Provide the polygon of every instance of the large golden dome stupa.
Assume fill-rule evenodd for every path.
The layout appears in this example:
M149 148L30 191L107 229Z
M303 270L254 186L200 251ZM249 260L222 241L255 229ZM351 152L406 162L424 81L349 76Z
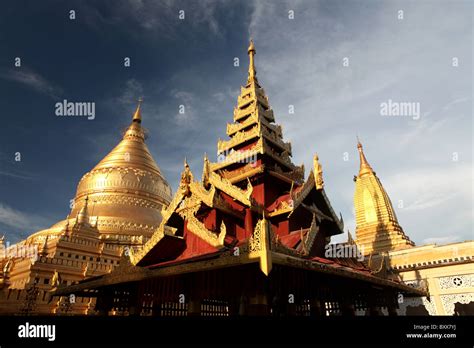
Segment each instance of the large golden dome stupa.
M171 189L153 158L145 142L145 133L141 123L141 108L139 104L133 116L133 120L125 132L119 144L79 181L73 207L67 219L57 223L47 230L40 231L30 236L28 240L32 241L41 237L57 235L62 232L68 222L73 225L87 200L90 221L101 232L101 238L113 243L134 244L133 242L142 243L144 238L149 238L161 222L161 207L170 203L171 197Z
M161 207L169 203L171 199L171 189L162 174L145 143L145 134L141 124L141 112L139 103L131 124L125 132L122 141L89 172L84 175L78 185L71 216L74 217L81 209L87 196L89 198L90 210L90 215L98 217L97 227L102 234L108 235L112 238L123 236L141 236L150 237L161 221Z

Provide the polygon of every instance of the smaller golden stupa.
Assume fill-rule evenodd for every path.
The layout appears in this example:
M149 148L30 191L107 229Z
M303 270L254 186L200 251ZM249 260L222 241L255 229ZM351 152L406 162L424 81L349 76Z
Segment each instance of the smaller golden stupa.
M363 151L362 145L359 140L357 146L359 152L360 160L360 168L359 173L355 178L355 189L354 200L356 220L356 242L361 248L364 254L378 253L391 250L398 250L414 246L414 243L405 234L402 228L399 224L390 199L377 176L368 162Z

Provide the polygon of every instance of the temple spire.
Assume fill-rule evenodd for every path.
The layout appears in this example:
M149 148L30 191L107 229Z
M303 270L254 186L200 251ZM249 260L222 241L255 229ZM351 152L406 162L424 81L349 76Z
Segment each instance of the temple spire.
M146 136L144 130L141 125L142 120L141 115L141 103L143 102L143 98L140 97L138 100L138 104L135 113L134 111L132 122L127 129L124 134L124 139L132 139L136 140L138 139L145 140Z
M355 179L354 205L356 220L356 243L364 255L376 254L389 251L398 250L414 246L414 244L404 232L398 221L396 214L389 197L382 184L367 161L363 151L362 145L359 140L357 145L360 156L360 169L359 174Z
M141 96L138 100L138 105L136 110L133 116L133 122L141 123L141 103L143 102L143 98Z
M363 147L358 138L357 141L357 147L359 152L360 160L360 166L359 177L366 174L374 174L373 170L367 160L363 151Z
M249 66L248 77L248 81L249 83L255 80L256 78L256 71L254 61L254 55L256 54L256 50L252 39L251 38L250 43L248 49L249 59L250 61Z
M79 212L77 216L77 222L80 223L89 223L89 219L88 204L89 197L87 196L86 196L84 205L83 206Z

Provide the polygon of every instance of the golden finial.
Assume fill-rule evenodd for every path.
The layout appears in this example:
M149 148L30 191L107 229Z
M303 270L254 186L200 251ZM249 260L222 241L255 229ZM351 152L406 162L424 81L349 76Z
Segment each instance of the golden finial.
M324 187L323 174L322 167L320 163L319 162L319 158L317 154L316 153L313 157L313 166L315 182L316 189L320 190L321 189Z
M250 43L248 49L249 58L250 60L249 69L249 73L248 82L250 82L254 80L256 76L256 71L254 63L254 56L256 53L256 51L253 40L251 38Z
M64 229L64 231L66 232L66 236L68 234L69 230L69 224L70 214L68 214L66 218L66 223Z
M255 55L256 51L254 44L253 39L250 39L249 47L248 48L248 52L249 54L253 51Z
M363 147L358 137L357 138L357 147L359 152L360 160L360 167L359 176L366 175L364 174L369 174L373 173L373 170L367 160L363 151Z
M179 186L183 194L183 195L188 196L190 192L189 186L192 182L193 180L193 176L192 174L188 163L186 158L185 156L184 163L184 169L182 173L181 172L181 177Z
M208 186L209 180L210 169L209 168L209 160L206 152L204 155L203 166L202 179L202 183L206 186Z
M77 216L76 221L80 223L87 223L89 222L88 205L88 201L89 199L88 194L85 199L85 201L84 205L79 212Z
M138 100L138 105L136 110L133 116L133 121L139 123L141 123L141 103L143 102L143 98L141 96Z

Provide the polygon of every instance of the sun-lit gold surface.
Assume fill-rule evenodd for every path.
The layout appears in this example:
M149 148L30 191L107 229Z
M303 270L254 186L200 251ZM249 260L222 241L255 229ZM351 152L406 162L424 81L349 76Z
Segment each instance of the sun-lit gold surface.
M322 167L320 163L319 162L319 158L317 154L316 153L313 157L313 167L315 179L315 184L317 189L319 190L323 188L324 187L323 174Z
M386 192L366 158L361 145L358 141L358 149L360 157L360 169L359 174L356 178L356 189L354 199L356 214L356 243L362 247L369 266L380 269L384 266L390 269L389 278L400 280L406 284L418 288L426 288L429 292L429 297L404 300L399 307L399 315L452 315L459 314L460 307L456 309L458 305L466 305L474 300L474 277L472 264L474 260L474 241L467 241L442 245L432 244L417 246L406 236L399 224L392 205ZM352 239L349 233L349 243Z
M139 104L133 117L133 121L126 131L121 142L89 172L85 174L79 182L73 208L71 213L72 217L82 208L84 197L89 197L89 204L92 216L100 216L98 227L102 234L110 235L110 237L126 235L143 235L148 237L157 227L162 219L160 213L162 205L167 205L171 199L171 190L145 143L145 134L141 124L141 112Z
M145 142L145 132L141 125L141 99L130 125L126 130L120 143L89 172L84 175L78 185L73 207L67 219L58 222L49 228L36 232L20 243L34 243L38 240L42 240L47 236L59 236L67 224L73 222L83 208L88 197L89 213L97 225L102 239L123 244L136 241L144 237L148 238L159 225L161 218L161 209L171 201L171 189L161 173Z
M73 305L68 305L64 297L56 301L50 301L50 290L87 278L110 272L118 263L124 247L140 247L159 225L161 220L161 209L170 202L171 190L145 144L145 133L141 125L141 108L139 104L133 116L132 122L125 132L122 141L102 160L89 172L85 174L79 183L72 210L66 219L55 224L49 228L35 233L17 244L12 248L33 248L33 254L28 257L14 254L0 259L0 288L16 291L10 298L7 292L0 292L0 313L20 313L25 304L29 301L24 289L32 287L36 279L38 283L40 299L30 311L36 313L59 313L66 308L76 314L87 314L93 307L91 300L79 301Z
M45 230L36 233L18 245L39 245L39 260L34 263L25 258L0 260L0 288L13 290L12 296L6 291L0 292L0 313L18 313L27 300L24 289L31 285L34 278L39 279L43 296L34 313L60 313L65 297L55 302L48 301L51 291L63 285L111 272L121 259L124 245L145 245L130 248L130 262L136 266L162 238L184 239L177 232L179 228L169 225L172 216L186 222L187 230L214 248L224 248L228 226L223 220L212 229L198 219L198 210L203 207L214 208L243 221L245 214L235 210L219 193L223 193L246 207L255 208L255 200L251 197L254 189L249 178L256 173L264 172L292 183L288 200L283 200L272 212L264 212L242 253L250 258L258 258L262 272L268 276L275 260L283 254L285 258L307 256L317 238L321 221L336 223L339 229L343 230L343 220L335 214L324 191L323 171L317 155L313 156L313 166L308 178L304 181L304 166L296 167L291 160L291 144L283 142L281 126L268 123L275 121L263 88L258 84L254 62L255 47L251 41L248 51L250 60L247 85L242 88L234 114L234 123L228 125L227 130L230 140L218 142L218 153L228 153L223 162L211 163L205 155L201 181L195 181L186 159L178 191L171 201L171 191L145 144L146 135L142 127L141 108L139 104L121 142L89 172L84 175L78 186L73 209L66 219ZM438 314L447 314L444 296L450 296L464 303L474 295L466 296L465 289L438 289L438 278L443 284L460 275L468 280L470 270L468 260L472 260L472 242L440 247L434 245L415 247L400 226L389 198L380 181L365 157L362 144L357 142L360 159L359 175L355 178L356 242L370 261L384 258L380 266L389 265L395 271L393 275L411 283L427 281ZM271 219L284 214L291 216L299 206L312 213L312 222L308 229L300 232L301 250L296 250L281 244L271 225ZM264 155L275 160L277 165L248 163L235 170L230 168L248 155ZM325 214L314 204L309 204L307 199L315 188L329 210ZM92 314L93 302L87 298L74 306L74 314ZM246 155L238 147L254 142ZM425 270L427 262L434 265ZM292 188L298 182L299 190ZM242 123L236 121L247 117Z
M364 254L376 253L391 250L397 250L407 248L415 245L405 234L399 224L390 199L376 174L371 167L368 162L363 151L362 144L358 142L358 149L360 157L360 167L359 174L355 179L356 185L355 189L354 200L356 219L356 243L361 246Z
M304 166L295 166L291 160L291 144L283 141L282 129L279 125L271 124L274 120L267 97L256 76L254 57L256 48L251 41L248 51L250 60L247 83L241 90L234 113L234 123L227 124L227 134L231 139L218 141L218 162L212 164L205 154L201 181L196 181L186 161L181 176L179 188L171 202L162 212L163 220L156 232L141 249L132 251L131 260L134 265L144 266L152 255L152 250L165 239L169 240L179 237L166 235L166 229L173 227L180 229L186 228L186 233L190 232L212 247L221 248L225 246L224 241L228 238L227 244L236 237L229 234L226 236L227 228L235 227L230 220L213 221L212 215L204 215L213 210L220 217L222 212L240 221L250 218L251 225L252 214L258 213L259 220L248 238L248 245L242 244L238 252L248 256L248 260L259 259L260 269L267 276L272 268L272 250L295 256L309 255L314 249L314 245L319 229L319 222L334 224L336 232L343 231L343 221L337 217L324 191L322 168L316 155L308 179L304 181ZM301 251L287 246L279 241L273 231L271 220L284 219L283 214L289 218L297 208L312 213L312 222L308 227L300 230L302 244ZM267 173L272 182L275 177L281 182L287 182L290 193L270 211L266 210L265 205L257 200L262 198L262 185L255 191L254 184L261 185ZM316 204L307 205L302 202L315 190L322 201L327 214L323 213ZM296 192L291 191L296 183L298 187Z

